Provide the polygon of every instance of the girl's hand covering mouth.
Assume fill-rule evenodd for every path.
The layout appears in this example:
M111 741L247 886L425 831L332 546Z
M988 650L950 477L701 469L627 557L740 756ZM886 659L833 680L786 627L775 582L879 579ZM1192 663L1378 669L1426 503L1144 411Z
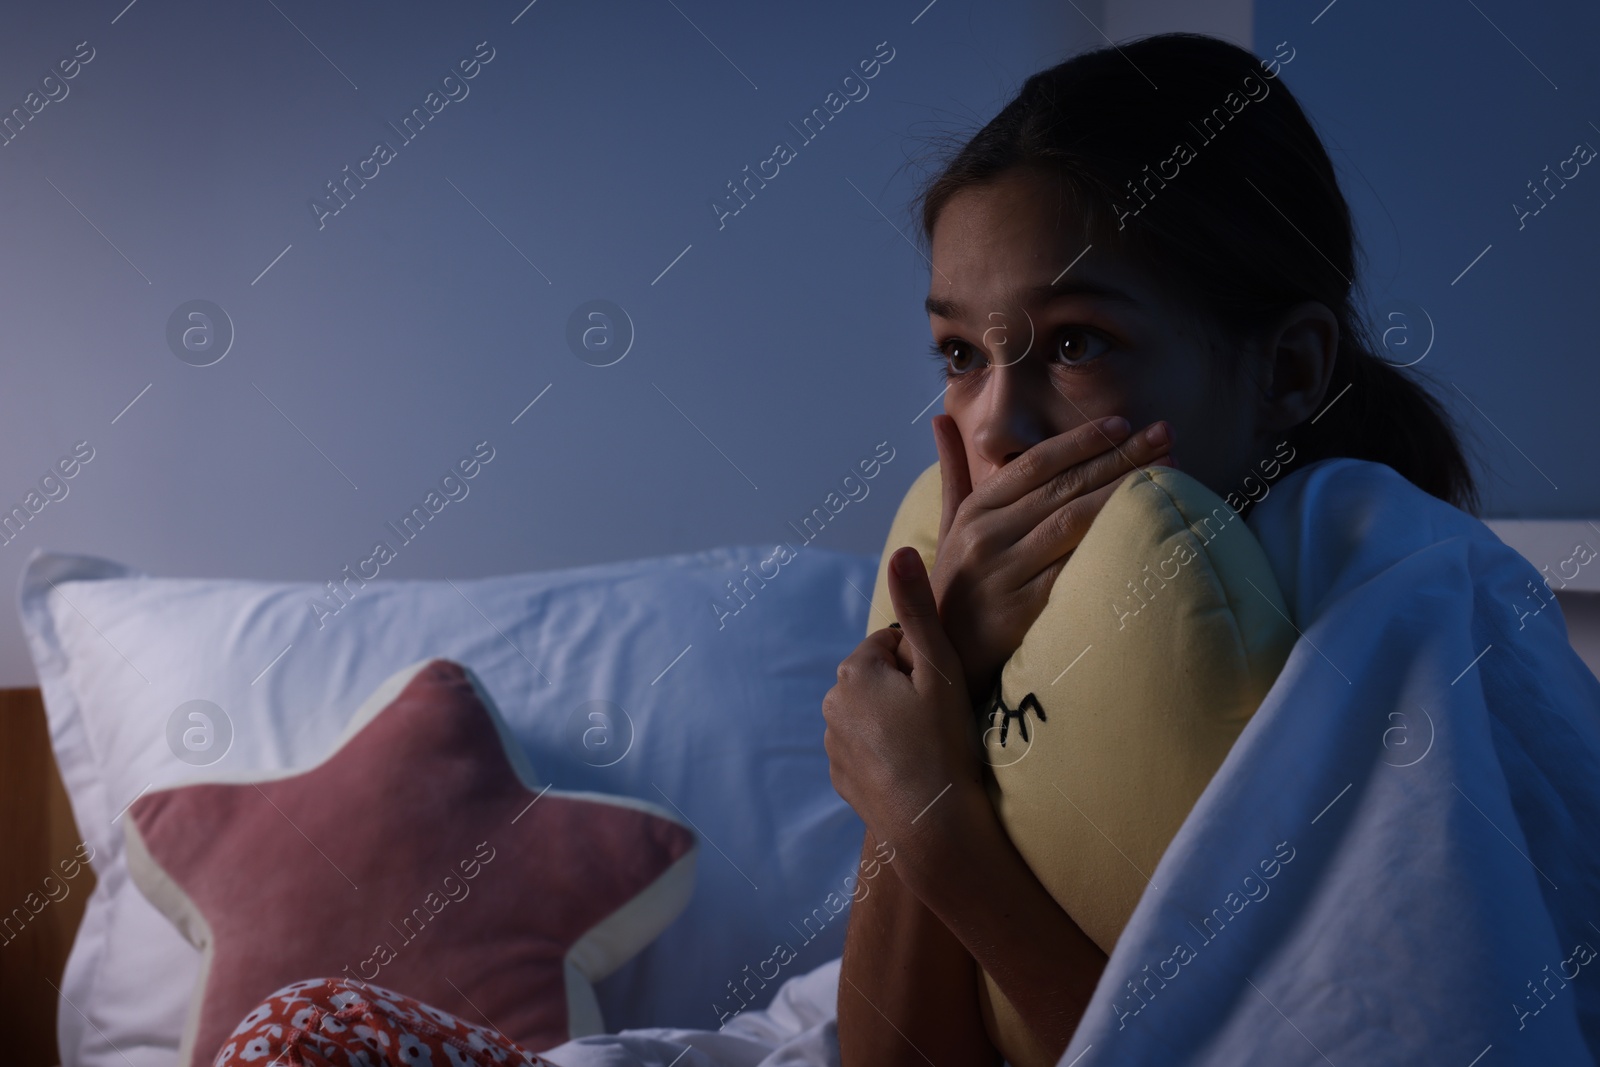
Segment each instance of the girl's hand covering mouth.
M986 697L997 674L1044 608L1056 577L1121 479L1140 466L1171 463L1171 425L1158 421L1130 438L1129 422L1118 415L1096 420L1037 443L973 489L964 444L954 418L943 414L933 418L942 479L942 515L931 583L945 630L963 666L972 705Z

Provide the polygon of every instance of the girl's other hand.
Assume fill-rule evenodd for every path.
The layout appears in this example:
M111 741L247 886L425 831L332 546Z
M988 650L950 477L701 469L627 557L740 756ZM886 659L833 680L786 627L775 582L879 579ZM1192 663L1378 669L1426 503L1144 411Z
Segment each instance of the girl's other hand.
M1138 467L1160 463L1171 465L1169 440L1152 441L1147 434L1156 427L1171 432L1165 421L1153 424L1130 439L1128 421L1118 416L1099 419L1037 443L973 489L965 446L954 418L941 413L932 419L941 468L943 505L931 584L945 629L966 673L969 700L974 704L986 697L994 679L1044 608L1056 577L1121 479Z
M937 800L946 805L967 802L975 795L987 805L982 784L980 741L959 657L946 636L922 559L916 550L902 547L891 556L887 584L901 629L885 627L870 634L838 666L838 682L824 697L822 708L826 724L824 737L833 785L880 842L890 842L900 852L917 834L919 815ZM921 824L924 831L936 822L932 818Z

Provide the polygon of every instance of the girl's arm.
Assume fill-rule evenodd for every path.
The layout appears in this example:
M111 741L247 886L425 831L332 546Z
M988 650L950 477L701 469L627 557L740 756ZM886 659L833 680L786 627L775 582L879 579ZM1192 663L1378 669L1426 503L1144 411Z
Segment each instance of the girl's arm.
M1055 1058L1064 1052L1081 1020L1108 958L1056 902L1029 868L1006 833L981 783L956 781L920 821L927 824L925 831L911 838L895 853L900 883L995 981L1041 1046Z
M895 851L893 862L882 864L867 893L852 906L843 957L837 1006L842 1065L999 1064L1002 1058L990 1043L979 1008L980 964L998 984L1039 1043L1055 1059L1067 1048L1108 959L1045 890L1004 832L985 791L952 787L928 812L926 830ZM862 850L865 865L877 845L869 828Z
M1008 838L986 793L981 755L961 660L945 632L922 558L907 547L891 556L888 586L902 629L875 630L839 665L839 683L824 697L825 739L834 786L868 825L871 838L894 844L893 885L905 894L887 892L874 911L870 894L850 922L845 963L841 965L840 1037L843 1050L851 1027L864 1025L863 1006L900 1023L883 1001L919 1020L916 990L950 983L952 971L926 982L916 969L927 953L939 953L938 925L993 977L1040 1045L1058 1055L1065 1049L1093 993L1107 958L1046 891ZM955 997L977 1004L975 972L969 967L958 975ZM938 921L933 924L904 898L912 898ZM923 1048L912 1062L925 1062L935 1050ZM947 1018L926 1025L957 1026Z
M938 917L905 887L896 870L898 850L892 861L881 864L875 877L858 883L868 890L852 905L841 966L838 999L838 1030L842 1066L872 1065L918 1067L924 1065L999 1065L1003 1060L988 1040L978 1003L979 973L972 957ZM863 844L862 863L875 862L877 845L869 828Z

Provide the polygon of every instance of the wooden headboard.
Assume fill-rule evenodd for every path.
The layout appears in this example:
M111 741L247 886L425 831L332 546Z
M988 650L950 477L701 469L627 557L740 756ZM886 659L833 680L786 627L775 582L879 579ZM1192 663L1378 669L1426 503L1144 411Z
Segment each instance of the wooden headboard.
M0 1032L6 1044L5 1062L12 1067L53 1067L59 1063L55 1031L59 985L65 961L95 879L88 870L68 882L62 881L60 864L77 856L80 839L53 756L41 694L38 688L0 689Z

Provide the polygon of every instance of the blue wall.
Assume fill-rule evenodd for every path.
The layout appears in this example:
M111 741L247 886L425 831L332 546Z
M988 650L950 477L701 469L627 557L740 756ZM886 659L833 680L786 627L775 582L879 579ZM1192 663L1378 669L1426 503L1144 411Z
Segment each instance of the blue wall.
M1256 51L1269 55L1284 40L1296 56L1281 75L1317 125L1336 163L1368 250L1367 285L1380 327L1390 328L1391 360L1404 364L1428 352L1417 366L1475 439L1487 516L1600 518L1600 473L1596 472L1600 387L1593 314L1600 277L1600 164L1578 161L1600 146L1600 67L1594 62L1600 11L1594 4L1516 5L1503 0L1419 0L1402 4L1355 0L1256 4ZM1550 178L1544 207L1528 187Z
M1086 45L1095 32L1071 7L947 0L859 5L837 0L785 9L715 0L462 4L134 4L37 6L0 39L0 108L39 106L0 151L8 199L0 405L0 507L22 502L43 478L50 500L0 552L0 566L14 576L34 546L107 555L157 574L327 580L358 559L482 440L494 457L381 573L396 578L475 576L779 540L884 441L896 457L816 542L826 548L877 553L900 494L935 454L923 409L940 390L925 350L925 264L902 237L928 136L986 120L1027 74ZM623 308L637 335L625 357L575 355L566 338L572 314L593 299ZM195 299L221 306L235 334L221 361L215 344L181 361L168 339L169 319ZM796 152L735 216L720 218L711 205L782 141ZM0 684L30 684L32 675L13 612L0 614ZM370 177L335 214L310 205L350 172ZM79 441L92 457L65 480L49 475ZM809 142L791 128L820 107Z

